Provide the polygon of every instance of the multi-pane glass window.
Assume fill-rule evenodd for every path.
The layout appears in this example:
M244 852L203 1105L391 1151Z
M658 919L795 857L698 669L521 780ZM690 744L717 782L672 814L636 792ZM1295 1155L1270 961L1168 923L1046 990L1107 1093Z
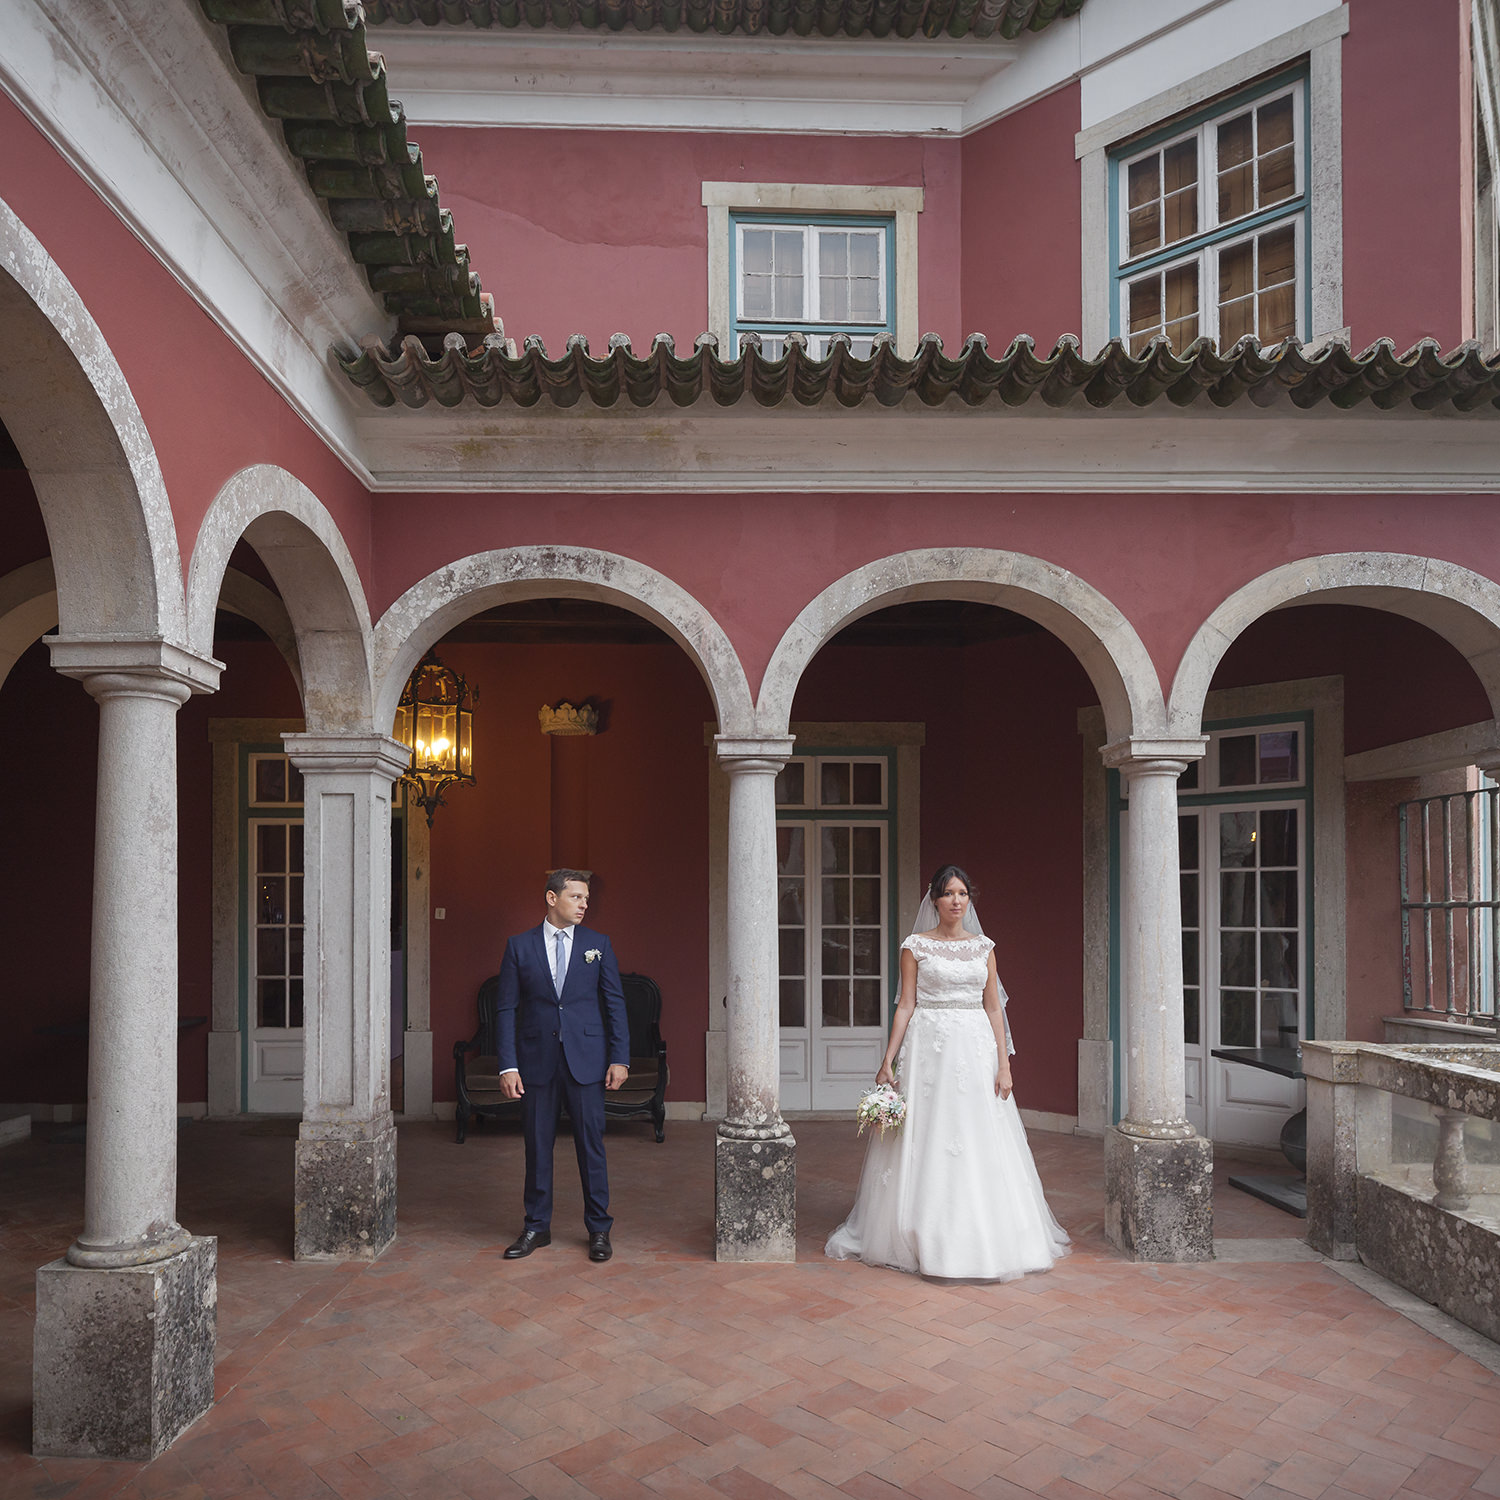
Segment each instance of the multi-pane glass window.
M1139 147L1119 151L1112 162L1117 242L1115 272L1117 331L1134 354L1143 353L1153 337L1166 336L1179 354L1197 337L1214 338L1223 352L1245 335L1256 335L1264 346L1303 332L1308 199L1305 160L1305 82L1300 77L1200 117Z
M1295 1047L1299 1031L1300 954L1299 928L1300 808L1237 809L1219 812L1219 1045L1225 1047Z
M781 821L778 826L779 981L781 1026L795 1029L809 1025L809 988L816 998L818 1022L824 1027L860 1027L881 1025L886 957L886 831L883 823L844 816L835 820L813 817ZM778 811L845 814L887 809L887 759L844 755L799 757L789 760L776 779Z
M786 334L794 329L807 335L810 356L825 358L833 333L847 333L854 355L869 357L876 334L894 331L891 285L893 266L894 219L878 218L814 222L740 215L734 219L732 236L735 355L742 351L746 333L758 332L764 357L779 358L787 351Z
M304 826L300 815L303 796L301 775L284 755L255 754L250 757L251 816L248 826L250 869L250 989L253 1025L263 1028L300 1028L303 1024L303 846Z

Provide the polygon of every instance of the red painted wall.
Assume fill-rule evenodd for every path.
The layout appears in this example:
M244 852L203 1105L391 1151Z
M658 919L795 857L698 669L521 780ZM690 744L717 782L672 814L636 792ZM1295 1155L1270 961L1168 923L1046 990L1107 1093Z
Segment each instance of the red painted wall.
M507 938L541 922L545 872L552 867L552 742L539 731L538 708L567 699L605 704L604 730L593 739L563 747L585 763L587 865L596 871L588 922L610 936L623 970L647 973L660 985L671 1076L669 1099L706 1098L704 1032L707 1026L708 790L711 756L703 735L713 710L700 676L675 643L656 646L444 646L442 657L481 690L475 716L477 785L452 791L433 823L431 901L447 918L432 922L431 986L435 1097L453 1099L452 1044L475 1031L477 987L499 968Z
M984 333L995 356L1017 335L1028 334L1047 352L1063 334L1081 332L1081 174L1072 143L1080 122L1079 86L1073 84L965 138L962 143L962 320L964 331Z
M1464 207L1473 189L1462 171L1461 145L1469 102L1464 92L1466 32L1462 0L1427 0L1416 10L1405 0L1354 0L1350 7L1350 29L1343 46L1344 312L1356 350L1383 336L1403 351L1421 337L1435 337L1448 350L1468 334L1464 322Z
M940 494L824 494L633 496L404 494L373 496L375 556L371 611L377 615L410 584L464 553L509 546L562 543L613 551L658 568L713 612L737 648L754 692L774 648L805 604L851 569L907 549L954 546L992 547L1038 556L1068 568L1107 596L1135 625L1167 685L1198 626L1233 592L1272 567L1322 553L1370 549L1436 557L1500 578L1500 510L1481 496L1096 495L965 495L948 504Z
M829 645L812 662L796 696L794 716L798 721L889 720L923 722L920 871L924 882L939 865L950 861L965 867L974 883L981 921L997 945L997 967L1008 993L1016 1047L1017 1096L1023 1107L1072 1114L1077 1111L1077 1039L1082 1033L1082 865L1081 755L1076 709L1095 701L1088 679L1069 650L1051 634L1039 633L1010 640L944 649Z
M43 244L85 302L122 369L156 448L176 522L185 573L201 518L223 483L241 468L254 463L277 463L300 478L332 513L362 574L370 562L367 492L241 352L4 95L0 93L0 195ZM24 434L13 434L25 454Z
M583 333L597 354L614 332L625 332L639 351L659 332L671 333L682 352L708 327L707 212L701 200L704 181L924 186L924 210L919 219L919 302L921 330L938 332L951 348L962 333L956 272L959 254L959 149L958 142L883 138L428 128L417 131L427 169L438 177L444 204L450 208L511 338L540 334L551 354L561 354L568 335Z

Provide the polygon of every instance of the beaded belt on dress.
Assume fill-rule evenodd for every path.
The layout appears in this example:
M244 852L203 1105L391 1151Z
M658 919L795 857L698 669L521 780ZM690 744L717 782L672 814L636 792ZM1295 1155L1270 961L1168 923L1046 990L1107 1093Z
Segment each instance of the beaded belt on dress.
M918 1009L983 1009L983 1002L955 1000L928 1000L924 1001L919 999L916 1004Z

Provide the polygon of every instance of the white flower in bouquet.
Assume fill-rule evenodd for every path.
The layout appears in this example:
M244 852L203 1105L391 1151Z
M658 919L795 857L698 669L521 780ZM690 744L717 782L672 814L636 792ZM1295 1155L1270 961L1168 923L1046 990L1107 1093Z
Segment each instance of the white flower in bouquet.
M860 1135L872 1124L883 1134L888 1130L898 1130L904 1121L906 1110L906 1102L900 1093L889 1085L882 1084L867 1092L860 1100L856 1113Z

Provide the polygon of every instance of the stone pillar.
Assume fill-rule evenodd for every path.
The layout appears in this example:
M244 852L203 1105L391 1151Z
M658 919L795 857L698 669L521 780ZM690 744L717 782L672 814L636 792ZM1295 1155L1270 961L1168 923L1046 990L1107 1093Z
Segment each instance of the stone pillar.
M396 1235L396 1142L389 1079L391 788L410 758L402 744L383 735L283 734L290 757L304 777L304 1011L304 1108L295 1157L295 1255L298 1260L375 1259Z
M779 1012L775 778L791 752L792 738L746 739L716 736L719 762L730 778L727 862L727 1117L718 1124L716 1146L716 1259L723 1261L795 1261L796 1242L795 1141L779 1110Z
M82 681L100 708L92 925L84 1226L64 1258L38 1270L34 1356L34 1451L40 1455L152 1458L212 1405L216 1319L215 1240L195 1237L176 1222L178 1001L176 712L192 691L214 691L220 665L163 642L49 638L54 668Z
M1350 1261L1358 1259L1356 1234L1360 1091L1359 1043L1304 1041L1302 1063L1307 1087L1307 1244L1333 1260Z
M1187 1121L1185 1107L1182 952L1176 782L1189 761L1202 757L1206 740L1200 737L1165 740L1129 739L1104 748L1105 764L1117 768L1128 784L1129 827L1122 883L1126 1033L1128 1054L1126 1110L1120 1124L1106 1133L1106 1233L1111 1243L1135 1260L1176 1262L1212 1259L1212 1147Z

